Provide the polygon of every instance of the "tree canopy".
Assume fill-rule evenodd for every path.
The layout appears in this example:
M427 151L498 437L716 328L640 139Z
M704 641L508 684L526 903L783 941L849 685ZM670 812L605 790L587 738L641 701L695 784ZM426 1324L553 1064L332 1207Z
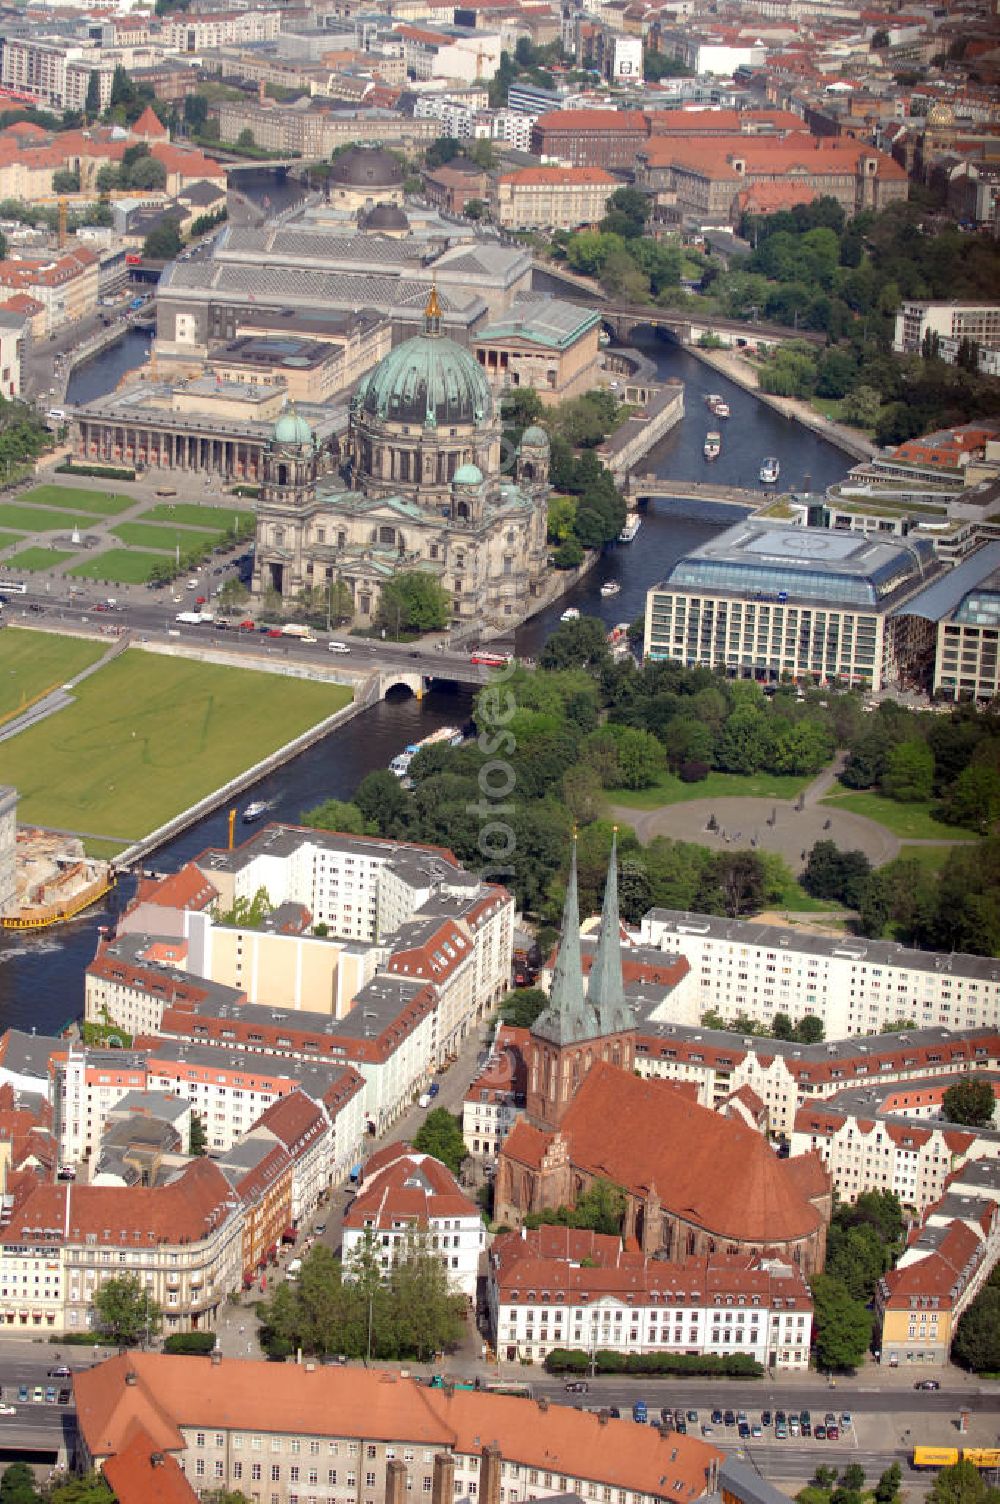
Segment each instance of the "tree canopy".
M110 1342L123 1346L130 1346L159 1332L162 1321L161 1308L135 1274L127 1273L106 1280L95 1290L93 1298L94 1324Z
M982 1127L992 1122L997 1105L992 1082L987 1075L973 1074L956 1082L944 1092L942 1102L942 1116L949 1121L973 1127Z
M414 1148L439 1160L457 1176L468 1153L465 1145L459 1120L444 1108L434 1108L429 1111L413 1140Z
M870 1344L874 1319L862 1302L852 1297L842 1280L828 1274L815 1275L810 1282L814 1304L814 1343L817 1365L829 1371L853 1370L862 1362Z
M448 626L451 615L451 603L446 591L433 576L414 571L406 571L395 575L382 586L377 617L378 625L397 636L403 633L421 633L444 630Z

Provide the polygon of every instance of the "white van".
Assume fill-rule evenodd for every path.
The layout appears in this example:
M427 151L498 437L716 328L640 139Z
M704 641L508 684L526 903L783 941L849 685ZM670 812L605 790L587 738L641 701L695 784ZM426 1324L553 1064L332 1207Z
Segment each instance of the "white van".
M339 641L331 640L328 644L328 650L333 653L346 654L350 653L351 649L347 644Z
M302 1260L299 1258L293 1258L289 1263L286 1270L286 1278L293 1282L297 1279L302 1267Z
M418 1100L418 1105L421 1109L425 1109L429 1108L432 1098L428 1093L423 1093Z

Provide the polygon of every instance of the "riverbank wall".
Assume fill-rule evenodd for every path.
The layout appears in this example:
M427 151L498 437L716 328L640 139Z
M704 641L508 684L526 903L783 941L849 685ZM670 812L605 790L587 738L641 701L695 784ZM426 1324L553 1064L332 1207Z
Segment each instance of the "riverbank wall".
M666 434L680 422L684 414L684 385L672 377L648 401L643 411L625 420L596 450L596 454L611 474L619 487L624 487L631 467L655 446Z
M693 343L684 347L687 353L709 366L754 396L757 400L808 428L831 444L858 460L867 460L879 454L879 447L859 432L826 418L803 400L778 396L760 391L756 369L741 356L725 350L706 350Z

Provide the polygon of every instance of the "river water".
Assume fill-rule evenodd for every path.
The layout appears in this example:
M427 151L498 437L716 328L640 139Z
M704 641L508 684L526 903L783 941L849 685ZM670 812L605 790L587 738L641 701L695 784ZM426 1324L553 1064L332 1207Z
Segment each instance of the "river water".
M661 380L673 375L685 382L686 417L651 453L643 469L671 478L705 479L709 467L702 454L705 431L714 425L723 429L723 451L710 472L725 484L754 485L762 456L773 454L781 460L782 487L820 490L842 477L852 461L844 453L765 406L687 352L646 329L634 341L655 364ZM408 696L383 702L269 776L255 789L253 797L273 801L272 817L296 821L303 811L329 797L348 799L366 772L385 766L403 746L443 724L464 724L472 711L469 691L439 689L418 702ZM635 619L644 611L646 593L683 554L743 515L739 509L710 508L696 502L653 501L635 543L611 549L574 591L517 631L518 652L535 657L568 603L611 624ZM83 1010L83 970L93 955L99 926L107 923L132 893L128 880L106 902L59 929L37 935L0 934L0 1026L55 1032ZM113 388L129 368L144 361L149 337L133 333L75 374L68 400L81 401ZM170 870L208 846L226 844L227 815L220 809L159 850L152 860L158 870ZM708 392L722 392L733 411L727 423L711 421L703 399ZM618 580L621 593L607 599L599 594L602 582Z

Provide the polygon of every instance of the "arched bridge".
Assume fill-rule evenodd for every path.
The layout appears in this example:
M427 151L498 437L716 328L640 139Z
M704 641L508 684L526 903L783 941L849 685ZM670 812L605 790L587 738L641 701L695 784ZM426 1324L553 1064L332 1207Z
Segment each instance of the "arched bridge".
M810 343L825 344L826 336L822 333L794 329L787 326L759 322L751 323L722 319L710 314L698 315L690 313L684 314L653 306L610 302L604 305L601 311L602 323L621 340L626 340L638 326L646 325L667 330L683 345L695 345L703 335L715 335L728 345L738 348L780 344L792 340L804 340Z

